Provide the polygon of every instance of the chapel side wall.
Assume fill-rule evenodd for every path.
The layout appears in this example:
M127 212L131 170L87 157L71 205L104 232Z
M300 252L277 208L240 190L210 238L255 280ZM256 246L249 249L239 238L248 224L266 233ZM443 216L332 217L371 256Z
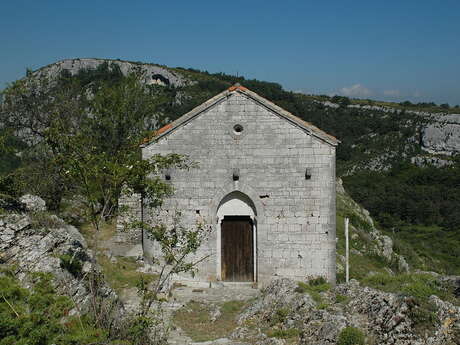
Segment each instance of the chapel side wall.
M189 155L190 159L200 164L198 169L173 172L171 182L176 190L174 197L166 201L158 217L164 219L171 216L165 212L176 209L183 213L183 225L194 226L197 221L203 221L212 227L210 238L199 250L196 257L210 256L200 264L197 280L216 280L217 265L216 261L217 227L216 211L221 198L234 190L239 190L249 196L255 204L257 212L258 270L258 280L263 283L279 275L303 280L306 276L323 276L335 283L335 148L274 114L244 95L235 94L171 133L143 149L143 158L148 158L157 153L179 153ZM233 127L236 123L243 125L244 131L240 137L234 137ZM158 250L153 243L145 241L146 252L151 254ZM235 168L239 169L240 179L237 183L231 179ZM308 167L312 179L305 180L305 171ZM151 221L155 222L156 216L154 212L148 212Z

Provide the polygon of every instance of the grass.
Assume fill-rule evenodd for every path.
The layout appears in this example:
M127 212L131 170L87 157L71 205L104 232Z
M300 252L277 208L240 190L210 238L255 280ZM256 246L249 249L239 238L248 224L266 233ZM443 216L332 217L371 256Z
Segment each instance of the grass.
M191 300L186 306L176 312L173 316L173 320L174 324L180 327L194 342L201 342L208 341L228 336L237 326L236 319L237 315L242 311L246 304L244 301L229 301L219 305L221 314L214 322L211 322L210 314L211 308L209 305Z
M338 294L337 293L335 297L336 299L336 303L346 304L345 305L350 301L350 298L346 296Z
M330 290L331 286L324 278L321 277L311 280L307 283L303 282L298 282L298 285L295 291L301 293L308 293L317 304L317 305L323 307L319 309L323 309L327 307L323 301L322 297L321 297L320 293Z
M356 328L352 327L346 327L341 330L337 342L338 345L364 345L365 343L365 337L364 333L360 330Z
M97 252L97 261L100 265L103 273L108 284L118 293L127 288L135 288L142 277L148 284L157 278L157 275L144 273L136 271L140 266L133 257L129 257L117 256L115 262L113 262L104 254L104 250L101 246L106 241L110 240L116 234L116 226L115 222L108 222L101 225L99 232L96 232L94 228L91 224L87 224L81 227L80 231L86 239L89 247Z
M106 256L102 254L98 256L98 263L100 264L106 280L109 285L118 293L122 290L128 288L135 288L142 277L147 283L154 281L157 277L156 275L144 273L135 270L141 266L131 257L117 257L114 263Z
M29 212L31 227L34 228L40 229L42 228L47 229L52 228L56 228L60 227L64 225L64 222L54 215L50 213L47 211L38 211L34 212Z
M88 316L68 315L75 305L70 298L57 294L53 286L51 273L30 273L31 285L28 289L22 287L20 282L12 273L0 275L0 345L19 344L85 344L108 343L107 331L96 327L92 318Z
M371 287L387 292L397 293L418 298L422 300L427 300L431 295L435 295L444 300L450 300L454 302L453 297L438 281L435 277L429 274L413 273L408 273L406 274L393 275L385 274L377 274L367 277L362 280L362 284Z
M272 329L267 331L267 335L270 337L286 339L292 338L296 338L299 336L300 332L298 329L294 328L289 328L291 329Z
M423 270L432 270L441 273L456 275L460 275L460 257L457 253L460 245L460 238L457 231L450 231L438 226L409 225L407 226L402 226L399 231L395 234L398 244L398 248L408 259L409 263ZM408 248L412 249L412 252L408 252Z
M101 224L99 232L96 231L92 224L86 224L81 226L79 230L85 238L90 248L93 249L95 248L97 243L103 242L109 240L115 235L116 231L116 222L114 221Z

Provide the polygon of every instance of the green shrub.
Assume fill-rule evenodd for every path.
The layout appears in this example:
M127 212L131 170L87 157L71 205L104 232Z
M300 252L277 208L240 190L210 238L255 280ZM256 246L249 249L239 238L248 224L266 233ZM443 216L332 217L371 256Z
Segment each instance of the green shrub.
M289 313L289 310L286 308L279 308L281 309L277 309L270 321L271 321L270 323L272 326L276 324L284 322Z
M329 306L329 304L325 302L322 302L318 304L317 307L319 309L327 309Z
M60 267L67 270L70 273L75 277L76 277L80 276L82 269L83 265L82 262L72 255L66 254L59 256L60 260Z
M349 299L348 297L343 295L337 294L336 297L336 302L339 303L344 303L344 304L348 303Z
M317 304L322 304L322 298L320 293L330 290L331 286L323 277L319 277L311 280L307 283L302 282L298 282L298 286L296 287L295 291L299 293L308 293Z
M356 328L352 327L345 327L340 331L337 343L339 345L364 345L365 339L364 333L360 330Z
M292 338L297 337L300 333L300 331L299 330L295 328L290 328L292 329L283 330L285 329L277 329L269 330L266 334L270 337L279 338L284 338L284 339L288 338Z
M46 211L35 211L37 212L32 212L30 213L30 217L31 227L33 228L42 229L40 228L49 229L57 228L64 225L63 221L56 216Z
M364 278L362 281L363 284L383 291L397 293L401 293L405 295L412 296L422 300L427 300L431 295L435 295L441 298L447 298L447 292L442 287L435 277L429 274L415 274L417 273L407 274L391 275L384 273L380 273Z
M89 318L67 315L74 305L70 299L56 294L51 282L51 274L35 273L31 275L32 285L31 289L22 288L16 278L10 274L0 275L0 345L23 344L31 344L35 345L50 344L68 345L102 343L106 340L106 332L93 326L94 321Z

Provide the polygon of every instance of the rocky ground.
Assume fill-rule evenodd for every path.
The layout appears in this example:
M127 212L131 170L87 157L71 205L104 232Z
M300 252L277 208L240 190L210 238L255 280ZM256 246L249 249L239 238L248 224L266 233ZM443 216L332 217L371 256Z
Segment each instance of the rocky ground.
M43 272L52 274L55 287L59 293L69 296L73 301L76 307L73 312L84 312L90 308L90 277L101 275L100 267L94 263L94 256L81 233L74 226L67 224L57 216L46 213L44 201L38 197L30 196L24 196L21 200L26 212L20 213L12 213L0 215L0 266L13 270L16 276L27 288L31 272ZM103 280L98 283L98 292L100 296L109 300L117 301L117 295Z
M435 296L430 297L428 303L433 307L430 321L422 320L412 297L392 293L388 293L360 285L357 281L339 285L335 288L321 293L319 299L300 289L297 283L288 279L281 279L273 282L261 291L247 287L236 289L229 288L195 289L183 287L173 292L172 299L175 303L176 313L186 313L191 323L196 322L197 328L203 319L212 324L224 317L219 309L225 301L243 301L244 305L236 317L235 328L226 335L217 339L199 342L189 337L192 331L187 332L179 328L172 332L171 344L256 344L260 345L279 344L300 344L323 345L336 344L340 333L346 327L353 327L358 329L365 335L366 343L384 345L396 344L400 345L435 344L455 345L460 344L460 308ZM201 316L201 321L194 321L195 315L190 312L191 303L200 304L201 312L209 314ZM211 331L213 327L206 327Z

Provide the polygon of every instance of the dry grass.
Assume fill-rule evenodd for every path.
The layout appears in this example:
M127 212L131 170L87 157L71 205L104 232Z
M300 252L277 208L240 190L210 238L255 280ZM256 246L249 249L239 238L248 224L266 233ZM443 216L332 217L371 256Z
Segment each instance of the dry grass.
M135 270L141 266L135 261L135 258L129 257L116 257L116 262L111 262L107 256L100 254L98 257L98 262L102 269L105 278L108 284L118 293L127 288L135 288L141 279L148 282L154 281L159 276L152 274L142 273Z
M229 301L219 305L221 314L216 321L211 322L210 315L211 307L206 304L194 301L190 301L186 306L175 313L173 319L174 323L186 332L186 333L193 341L198 342L209 341L228 336L237 326L236 319L237 315L242 311L246 303L242 301Z
M114 219L113 221L101 224L99 232L98 233L92 224L88 223L80 227L80 231L85 238L90 248L93 249L96 247L96 243L100 243L111 239L115 235L116 231L116 222Z

